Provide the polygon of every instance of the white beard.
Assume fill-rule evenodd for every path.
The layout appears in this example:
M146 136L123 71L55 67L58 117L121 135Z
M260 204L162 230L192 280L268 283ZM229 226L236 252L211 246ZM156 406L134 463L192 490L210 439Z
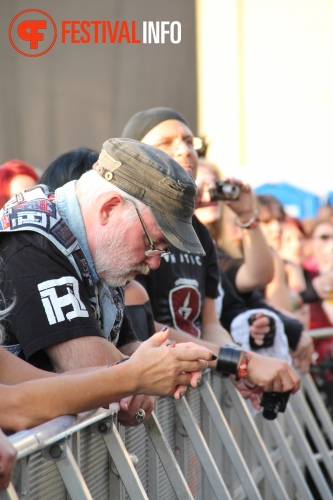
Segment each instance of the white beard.
M104 280L107 285L114 287L123 286L134 278L132 273L141 274L148 274L150 270L149 266L144 263L139 264L133 263L133 259L126 253L127 244L126 229L133 224L128 221L121 221L112 231L112 235L107 235L106 231L96 233L96 247L94 260L96 271L100 278Z

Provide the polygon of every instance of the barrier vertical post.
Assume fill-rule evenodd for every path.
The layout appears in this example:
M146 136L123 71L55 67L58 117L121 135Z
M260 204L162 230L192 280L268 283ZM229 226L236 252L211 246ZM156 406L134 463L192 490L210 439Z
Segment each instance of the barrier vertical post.
M243 400L235 388L230 380L226 380L228 392L232 400L234 406L241 420L248 437L257 455L262 467L265 472L267 479L271 486L273 492L278 500L284 499L289 500L288 495L283 485L271 459L267 449L250 414L248 409Z
M227 422L222 412L210 385L207 381L203 381L199 388L200 394L205 404L207 410L220 436L221 440L227 451L230 459L242 484L248 498L251 499L255 499L262 498L242 455L234 438Z
M195 450L212 488L217 498L221 500L227 499L232 500L222 477L219 472L212 456L204 439L200 429L195 420L186 400L185 397L176 402L175 406L179 416Z

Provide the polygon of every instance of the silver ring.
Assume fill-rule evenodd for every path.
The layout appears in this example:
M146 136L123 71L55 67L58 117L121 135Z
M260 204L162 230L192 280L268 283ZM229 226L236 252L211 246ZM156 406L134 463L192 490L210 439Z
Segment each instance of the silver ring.
M331 285L326 285L323 287L323 291L327 292L331 292L332 290L332 289Z
M141 407L136 413L135 417L137 422L137 423L141 423L145 418L145 412Z

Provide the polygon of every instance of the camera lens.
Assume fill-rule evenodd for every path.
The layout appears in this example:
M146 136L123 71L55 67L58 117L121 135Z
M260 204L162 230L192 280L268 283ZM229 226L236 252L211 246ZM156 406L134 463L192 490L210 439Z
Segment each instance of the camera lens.
M240 189L238 185L220 181L218 182L217 182L214 189L209 189L211 200L211 201L232 200L238 199L238 198L240 194Z
M285 392L264 392L262 399L260 403L263 408L263 417L268 420L274 420L277 416L279 412L284 412L290 395L290 390Z
M279 399L273 398L273 400L266 403L263 409L263 417L268 420L274 420L277 416L281 406L281 400Z

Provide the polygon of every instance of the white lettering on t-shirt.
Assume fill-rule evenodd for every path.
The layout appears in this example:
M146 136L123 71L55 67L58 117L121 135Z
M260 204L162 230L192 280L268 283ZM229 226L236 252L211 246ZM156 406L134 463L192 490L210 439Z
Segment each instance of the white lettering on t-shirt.
M202 256L189 254L179 253L179 257L180 263L192 264L195 265L202 266L202 262L201 257Z
M81 300L79 294L79 287L78 280L74 277L70 276L66 276L59 279L49 280L39 284L38 287L44 308L50 325L67 320L71 321L73 319L79 317L88 317L89 314L84 304ZM70 306L72 310L68 310L64 315L63 308ZM64 290L68 292L64 294ZM60 292L62 295L59 296Z

